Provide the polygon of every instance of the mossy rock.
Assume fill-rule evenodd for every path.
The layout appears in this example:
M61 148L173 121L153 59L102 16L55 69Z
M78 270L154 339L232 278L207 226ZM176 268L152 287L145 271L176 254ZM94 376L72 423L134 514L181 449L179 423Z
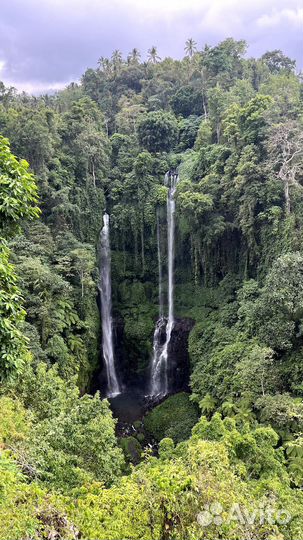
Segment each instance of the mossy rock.
M197 422L199 418L199 414L197 406L191 402L187 393L182 392L167 398L164 402L157 406L144 417L144 425L146 432L150 434L158 442L164 438L171 438L176 443L178 443L189 438L191 434L191 429Z
M141 443L143 443L145 439L145 435L142 433L140 432L135 435L135 436L137 440Z
M134 428L138 431L142 429L143 425L142 427L142 421L140 420L135 420L133 423Z
M142 447L140 443L135 437L131 436L123 438L119 439L119 444L123 451L125 456L126 461L127 461L134 464L135 465L139 463L141 459Z

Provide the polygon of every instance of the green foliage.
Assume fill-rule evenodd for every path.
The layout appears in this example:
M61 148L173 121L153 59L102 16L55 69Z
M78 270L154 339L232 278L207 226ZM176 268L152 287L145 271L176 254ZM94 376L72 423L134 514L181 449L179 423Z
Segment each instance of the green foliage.
M232 462L239 465L241 460L245 465L245 469L242 469L242 474L246 474L248 478L259 478L273 476L277 475L286 480L286 475L281 462L281 451L275 450L279 437L271 427L263 427L257 426L254 430L249 430L248 424L244 424L244 428L237 429L235 419L229 419L222 420L217 412L216 413L209 422L203 416L193 429L193 438L195 438L218 441L224 441L229 453Z
M178 89L176 93L172 96L171 101L171 105L175 114L177 115L181 115L184 117L190 117L190 115L201 115L203 112L203 106L202 95L201 91L193 87L188 85L189 86L184 86Z
M203 55L203 62L213 82L219 82L226 86L230 86L237 78L241 78L241 74L243 67L243 63L241 62L241 58L245 52L247 45L245 41L236 41L231 38L227 38L216 46L212 47L206 46Z
M289 350L299 342L301 334L301 319L303 311L302 290L302 255L298 253L287 253L276 260L267 275L262 289L258 290L257 284L253 281L246 283L240 295L240 305L239 314L243 322L243 326L252 334L257 334L260 340L277 350Z
M0 230L5 233L14 227L18 226L21 219L32 219L39 216L39 209L35 205L37 202L37 187L33 175L28 171L29 165L25 160L18 161L16 157L11 153L8 140L0 135Z
M292 398L288 393L283 394L269 395L260 398L256 401L255 406L260 412L260 418L262 422L273 425L274 427L282 436L287 438L292 433L300 433L302 430L302 423L303 405L301 400Z
M302 487L303 479L303 449L302 445L303 441L301 436L300 436L291 441L286 444L286 451L288 470L291 479L295 486Z
M182 212L196 220L198 216L202 217L204 213L212 209L213 203L212 199L210 196L203 193L198 193L193 190L192 185L189 181L184 180L179 184L178 189L178 203Z
M186 446L179 445L175 450L170 439L164 439L161 444L160 459L150 458L117 485L109 490L103 490L97 485L86 488L77 493L77 501L69 506L69 518L73 520L85 538L117 539L122 537L131 539L170 538L205 538L205 529L197 519L197 515L206 508L218 507L223 520L216 520L207 526L207 538L214 539L219 536L238 539L253 533L256 539L264 534L278 537L282 533L287 538L294 538L303 523L300 515L301 495L292 493L285 478L278 479L282 468L279 458L273 447L277 439L272 430L263 428L242 434L234 428L230 430L224 427L224 434L218 442L201 431L201 437L197 432ZM259 515L250 525L246 520L228 519L230 510L235 503L248 512L258 512L261 504L266 506L273 503L275 516L281 508L291 513L294 519L284 526L263 520L260 525ZM251 459L245 464L241 458L245 447L251 450ZM262 476L262 480L249 479L250 472L257 476Z
M268 51L262 55L261 60L268 66L270 71L274 73L278 73L284 70L287 72L292 72L295 66L295 62L285 55L283 53L281 50L276 50L272 51Z
M30 421L31 417L29 412L24 409L21 402L17 400L13 400L6 396L0 398L1 405L0 414L0 440L2 445L5 444L24 440L28 435L30 427Z
M191 429L198 419L198 414L196 406L189 400L189 395L183 392L169 397L162 403L156 407L145 416L144 421L144 426L148 433L150 433L158 442L165 437L173 439L176 443L187 439L191 433Z
M179 126L180 131L178 149L181 151L185 150L194 146L200 126L201 117L192 115L187 118L180 121Z
M47 369L45 364L39 364L36 374L32 371L27 372L19 391L20 398L26 408L25 411L19 403L4 397L1 401L2 418L0 419L1 433L4 443L13 447L17 460L23 463L23 468L30 478L37 478L41 482L59 490L68 490L94 478L107 485L117 478L123 465L122 451L116 446L115 425L107 402L101 399L98 393L93 397L86 394L81 397L74 381L66 383L59 377L56 368Z
M52 495L44 490L35 482L28 484L25 477L21 473L14 460L6 451L1 451L0 456L0 487L1 491L0 502L0 536L1 540L6 540L10 538L21 540L29 536L33 538L46 538L54 534L61 536L69 540L75 540L77 537L77 531L71 522L67 519L66 512L61 502Z
M129 437L124 437L120 439L119 444L123 451L126 461L135 465L139 463L141 459L141 455L143 450L141 445L137 438L136 438L132 436L127 436Z
M207 415L211 414L216 408L216 402L212 396L209 393L205 395L201 401L200 404L201 411Z
M1 231L0 260L0 380L6 380L19 375L29 356L27 349L27 341L22 332L25 313L22 307L22 297L14 267L10 262L10 251L4 237L17 231L23 218L30 220L39 215L39 209L34 205L37 201L37 188L33 175L28 172L28 163L23 160L19 162L15 156L11 153L8 140L0 135L0 227Z
M1 287L0 292L0 380L4 380L9 378L14 377L20 373L29 356L27 350L27 341L23 333L23 324L25 316L25 312L22 306L22 299L14 267L9 261L10 252L6 244L2 243L0 247L0 283Z
M42 211L40 223L29 223L38 215L36 186L27 164L11 155L7 140L0 138L0 224L2 240L0 252L0 351L1 355L0 452L0 538L147 539L283 538L290 540L302 537L302 397L303 393L302 342L302 172L301 127L302 91L293 61L278 51L266 52L260 59L244 58L246 43L229 39L198 52L193 38L187 39L184 60L160 59L155 46L149 49L149 62L140 62L140 51L133 49L126 61L117 49L109 59L100 58L97 69L88 69L79 84L72 84L57 95L31 98L0 85L0 128L18 157L28 160L37 177ZM99 362L100 320L96 302L98 274L97 245L105 207L111 218L113 314L123 328L124 368L130 378L143 375L150 359L152 339L158 304L157 218L160 224L162 264L166 268L166 188L163 184L164 173L177 167L180 175L176 198L175 291L176 317L191 317L196 322L189 339L192 401L185 392L168 398L145 417L145 427L159 443L159 457L140 456L144 433L120 440L127 459L139 465L126 465L115 437L115 424L107 403L84 393ZM227 521L228 510L234 502L252 513L273 504L290 512L293 518L288 524ZM222 505L223 524L213 521L206 529L197 520L197 515L213 503ZM206 416L198 422L196 403ZM163 289L166 294L165 271Z
M171 439L164 439L160 446L160 459L148 458L128 476L124 477L108 490L98 483L91 483L71 491L64 497L48 495L34 482L25 484L14 460L2 453L0 463L5 490L1 490L0 518L2 533L12 530L15 538L21 538L26 534L34 534L44 526L45 535L51 528L66 538L75 538L78 531L83 538L92 539L123 538L136 539L163 538L164 531L167 538L205 538L205 530L197 520L197 516L206 505L219 504L223 521L213 522L207 528L207 538L215 539L219 534L238 539L251 532L258 538L260 534L277 535L283 532L286 538L294 539L302 526L302 520L300 516L301 498L300 492L293 493L289 486L287 474L283 469L279 453L274 449L278 438L272 429L258 427L252 430L247 427L240 432L231 420L222 420L216 414L209 423L203 416L194 429L192 437L186 444L182 443L175 448ZM261 524L257 518L250 524L245 520L228 519L232 506L236 504L250 512L259 512L260 504L273 506L275 514L282 508L291 513L293 519L285 525L266 521ZM23 495L22 512L17 515L12 511L17 492Z
M86 395L72 402L70 410L61 412L57 417L46 419L35 426L33 430L28 452L31 460L37 463L37 475L44 483L52 485L60 490L67 490L94 478L108 485L119 475L123 461L121 451L116 445L116 440L114 432L114 423L107 403L100 400L100 396L97 394L93 397ZM56 433L55 441L53 434Z
M195 143L195 148L196 150L200 150L203 146L207 146L211 144L211 142L212 132L210 123L207 119L203 119L200 125Z
M138 128L138 135L140 144L150 152L167 152L173 149L178 139L178 125L174 116L170 113L161 112L155 111L157 112L151 112L141 118Z

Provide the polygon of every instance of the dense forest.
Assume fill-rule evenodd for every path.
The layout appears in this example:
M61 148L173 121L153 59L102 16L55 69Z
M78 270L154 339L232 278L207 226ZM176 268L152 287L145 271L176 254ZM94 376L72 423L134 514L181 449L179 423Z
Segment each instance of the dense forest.
M294 540L303 537L303 125L302 121L303 87L294 62L279 50L267 52L259 59L246 56L247 43L230 39L198 51L193 38L186 42L184 59L160 58L155 46L150 49L147 61L141 61L140 51L134 48L125 60L117 49L110 58L100 58L96 69L87 69L81 80L54 94L34 97L0 85L0 540L78 539L89 540L249 539ZM99 288L105 211L109 217L113 335L116 373L127 400L137 398L138 415L128 417L127 403L107 394L102 341L103 333ZM168 378L165 392L151 398L147 393L160 304L168 330L170 289L174 299L174 315L167 358ZM169 254L169 240L168 195L174 198L173 248ZM166 178L177 178L173 191Z

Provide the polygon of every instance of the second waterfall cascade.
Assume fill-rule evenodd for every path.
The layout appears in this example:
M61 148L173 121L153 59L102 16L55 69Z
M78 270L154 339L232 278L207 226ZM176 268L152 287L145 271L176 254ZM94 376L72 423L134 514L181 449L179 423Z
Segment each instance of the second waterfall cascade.
M110 237L109 216L106 212L103 217L103 227L100 234L100 273L99 288L101 304L102 332L102 347L107 379L107 397L114 397L121 393L119 382L117 377L115 365L113 341L112 320L111 281L111 264Z
M174 259L175 237L175 197L176 187L179 179L178 174L169 172L165 176L165 185L168 185L167 206L167 238L168 260L168 315L167 320L163 315L162 282L162 264L160 234L160 228L159 215L157 215L157 235L158 257L159 279L159 318L156 325L153 342L153 355L151 365L151 378L149 394L154 397L157 396L164 396L169 392L168 375L168 358L169 348L174 322ZM166 335L165 342L162 343L161 338L165 329Z

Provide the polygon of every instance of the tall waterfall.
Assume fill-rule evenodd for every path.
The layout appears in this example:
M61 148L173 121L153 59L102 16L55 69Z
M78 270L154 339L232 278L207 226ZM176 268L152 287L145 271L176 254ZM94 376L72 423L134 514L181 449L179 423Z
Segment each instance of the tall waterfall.
M100 234L100 270L99 289L101 301L102 331L102 342L103 356L105 364L107 377L107 397L113 397L121 393L115 367L113 344L112 322L111 281L111 261L110 238L109 216L106 212L103 216L103 227Z
M162 296L162 268L159 225L159 219L157 219L158 267L159 265L159 306L160 316L156 324L153 343L153 355L151 367L151 387L150 392L151 396L164 395L168 394L168 350L174 323L174 255L175 217L175 197L176 187L179 179L177 174L171 173L165 174L165 185L170 184L167 199L167 211L168 265L168 316L167 320L163 317ZM161 343L161 338L166 325L166 338L164 344Z
M159 286L158 284L159 290L159 319L163 318L164 309L163 302L163 285L162 264L161 246L160 225L160 219L159 210L157 210L157 245L158 267L158 280Z

